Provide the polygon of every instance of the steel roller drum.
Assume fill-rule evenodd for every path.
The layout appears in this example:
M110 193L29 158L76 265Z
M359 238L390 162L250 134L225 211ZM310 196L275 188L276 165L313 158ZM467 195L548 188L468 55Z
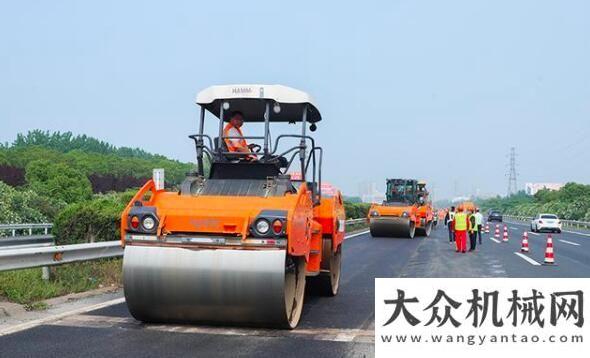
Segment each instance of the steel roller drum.
M286 250L246 250L212 249L195 250L175 247L141 246L129 246L125 247L123 270L124 293L129 310L136 319L148 322L194 322L220 324L230 324L293 327L297 325L301 312L305 282L305 266L302 260L294 261L286 256Z
M400 237L413 238L415 233L415 225L411 222L409 218L395 217L379 217L379 218L370 218L370 232L373 237Z

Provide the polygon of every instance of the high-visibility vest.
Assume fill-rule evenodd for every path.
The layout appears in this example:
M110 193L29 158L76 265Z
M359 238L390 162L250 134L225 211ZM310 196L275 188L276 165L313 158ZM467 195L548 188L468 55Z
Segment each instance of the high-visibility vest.
M245 148L247 147L247 143L243 137L243 134L240 128L234 127L231 123L227 123L227 124L224 128L224 129L223 133L224 137L230 137L232 136L230 132L232 128L236 130L242 138L224 138L227 147L230 152L234 152L238 151L238 148ZM235 143L236 139L240 145L236 145Z
M477 225L481 225L482 223L483 217L481 213L477 212L474 214L473 214L476 220L476 223Z
M478 230L478 226L476 217L473 213L472 215L468 215L467 220L468 218L468 225L469 229L467 229L471 232L477 232Z
M457 212L454 216L454 229L457 231L463 231L467 230L467 215L463 212Z

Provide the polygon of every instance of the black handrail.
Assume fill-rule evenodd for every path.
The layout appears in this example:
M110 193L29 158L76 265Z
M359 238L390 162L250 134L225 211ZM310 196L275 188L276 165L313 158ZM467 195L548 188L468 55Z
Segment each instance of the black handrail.
M278 136L275 140L272 151L269 152L269 156L282 157L293 152L284 171L286 173L291 166L297 154L296 150L306 149L307 145L303 146L301 144L292 147L276 155L281 138L297 138L310 141L311 147L306 161L302 170L302 179L309 169L310 164L312 164L312 182L316 184L316 169L317 171L317 192L314 192L314 204L319 204L321 197L321 179L322 175L321 171L323 155L323 149L320 147L316 147L314 138L306 135L290 134L283 134ZM202 153L205 153L211 162L215 154L241 156L245 157L252 155L257 157L266 155L260 152L239 152L221 151L221 147L217 150L213 150L213 140L208 134L193 134L188 137L193 139L197 148L200 170L202 170ZM264 139L264 136L222 136L221 139ZM316 151L319 151L319 167L316 162ZM205 138L208 142L209 146L205 145ZM265 160L270 160L270 157ZM201 176L204 173L200 172Z

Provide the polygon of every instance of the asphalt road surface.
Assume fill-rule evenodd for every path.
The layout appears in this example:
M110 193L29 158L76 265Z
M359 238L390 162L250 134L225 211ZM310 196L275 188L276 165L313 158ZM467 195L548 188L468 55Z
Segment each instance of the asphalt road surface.
M231 327L216 327L185 325L151 325L138 323L129 314L123 301L98 310L66 316L8 335L0 336L0 357L128 357L132 356L153 357L178 357L183 356L206 357L265 356L282 357L304 356L341 357L373 357L374 301L374 278L379 277L590 277L590 232L553 234L556 265L542 265L546 243L546 234L529 233L530 254L520 255L521 238L529 223L505 223L509 230L508 243L493 240L493 223L492 233L484 235L483 243L473 252L463 254L455 252L454 247L448 240L446 228L438 227L429 238L402 239L388 238L371 238L368 233L349 235L344 245L343 272L339 296L332 298L307 295L302 318L299 327L293 331Z

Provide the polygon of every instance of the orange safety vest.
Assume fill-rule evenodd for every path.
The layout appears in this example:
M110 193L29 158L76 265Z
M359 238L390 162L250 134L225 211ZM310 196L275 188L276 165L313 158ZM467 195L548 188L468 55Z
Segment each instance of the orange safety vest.
M246 148L248 147L247 143L243 137L243 134L240 128L234 127L231 123L227 123L224 129L223 133L224 137L230 137L230 130L233 128L237 130L241 138L224 138L227 147L230 152L237 152L239 147L240 148ZM233 141L238 140L239 144L240 145L235 145Z

